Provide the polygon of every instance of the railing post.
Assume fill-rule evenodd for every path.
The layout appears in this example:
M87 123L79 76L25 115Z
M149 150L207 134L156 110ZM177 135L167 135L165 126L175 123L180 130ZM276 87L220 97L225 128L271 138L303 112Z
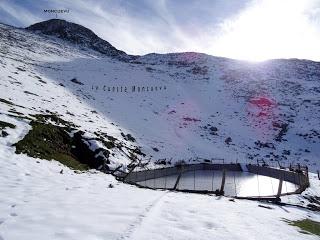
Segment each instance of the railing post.
M137 166L136 164L127 174L128 175L124 176L123 181L126 181L127 177L132 173Z
M257 169L257 175L256 173L257 178L257 182L258 192L258 196L261 197L260 193L260 189L259 176L259 166Z
M194 171L194 190L196 190L195 187L195 178L196 180L195 175L195 168L193 169Z
M166 184L167 186L167 169L165 167L165 187L163 188L167 189Z
M147 187L146 178L146 171L145 169L144 173L145 187Z
M286 193L288 193L287 183L286 172L287 171L284 171L283 176L283 180L285 180L284 185L285 183Z
M182 173L182 165L180 171L180 172L178 176L175 184L173 190L177 190L176 189L179 183Z
M221 185L219 192L219 195L224 195L224 191L225 181L226 175L226 171L224 168L223 171Z
M213 191L214 182L214 170L212 168L212 193L214 190Z
M276 197L276 201L279 201L280 200L281 192L282 192L283 178L281 177L279 182L277 196Z
M234 174L234 180L235 192L235 196L237 196L237 187L236 183L235 176L236 173L234 172L233 176Z
M155 189L156 175L156 169L153 169L154 173L153 177L155 178L153 180L154 186L153 188Z

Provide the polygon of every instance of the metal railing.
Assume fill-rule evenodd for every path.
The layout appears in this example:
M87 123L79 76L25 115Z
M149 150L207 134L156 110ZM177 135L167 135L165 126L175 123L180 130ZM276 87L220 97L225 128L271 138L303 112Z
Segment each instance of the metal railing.
M309 185L308 171L307 167L298 165L296 166L291 165L287 167L272 167L266 163L256 164L224 163L224 161L221 163L201 163L189 164L181 163L176 166L142 170L142 169L133 168L128 172L113 172L118 180L144 188L172 190L185 192L206 193L242 198L267 198L272 197L277 199L281 196L291 194L297 194L303 192ZM244 192L248 192L244 197L240 194ZM246 181L252 183L246 185ZM249 189L254 187L255 190Z

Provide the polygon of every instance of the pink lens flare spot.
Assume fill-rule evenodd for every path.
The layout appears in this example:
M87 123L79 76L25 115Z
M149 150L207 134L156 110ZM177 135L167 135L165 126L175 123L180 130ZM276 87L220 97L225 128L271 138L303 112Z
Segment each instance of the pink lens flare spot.
M249 100L249 104L250 103L260 108L264 108L271 107L276 105L275 101L270 99L266 97L254 97L256 98L252 98Z
M259 138L268 139L274 135L272 123L278 119L278 106L277 102L273 99L269 97L265 96L254 96L249 99L246 108L248 116L248 120L252 128L254 128Z

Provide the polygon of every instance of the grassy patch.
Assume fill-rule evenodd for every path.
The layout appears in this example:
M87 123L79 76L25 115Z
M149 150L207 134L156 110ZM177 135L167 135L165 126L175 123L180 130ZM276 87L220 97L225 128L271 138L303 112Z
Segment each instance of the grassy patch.
M11 102L11 101L0 98L0 102L1 102L8 105L16 105Z
M84 164L80 164L78 159L71 153L72 147L72 138L68 134L63 127L59 127L54 125L33 121L31 123L32 128L26 136L22 140L15 144L16 148L16 153L24 153L32 157L36 157L44 159L50 160L54 159L71 168L80 170L84 170L89 168Z
M0 103L2 103L12 107L14 106L22 108L26 108L23 106L15 104L12 102L8 100L0 98Z
M28 91L24 91L24 93L29 94L27 95L40 96L36 94Z
M83 83L79 81L75 78L71 79L70 81L79 85L85 85Z
M56 158L54 159L65 165L73 169L80 170L88 170L90 167L86 164L80 163L78 159L77 159L73 156L68 154L60 153L55 153L54 157Z
M126 140L128 141L135 142L136 141L134 137L130 134L125 134L121 132L122 137Z
M77 126L74 124L70 122L64 120L59 117L58 115L54 114L37 114L33 115L30 115L35 118L37 122L45 123L49 121L51 121L59 125L67 126L69 129L70 130L74 129L79 126Z
M0 129L3 129L8 127L9 128L15 129L13 128L17 127L13 124L6 122L0 121Z
M67 128L54 125L49 123L45 123L36 121L32 121L31 124L32 128L24 138L20 141L15 144L16 148L16 153L24 153L32 157L36 157L44 159L50 160L54 159L69 167L73 169L81 170L85 170L90 168L88 161L95 160L90 158L86 159L82 159L81 156L77 155L77 150L84 146L75 145L75 140L66 132Z
M18 115L23 116L21 115L25 115L22 113L17 111L13 108L11 109L9 109L8 112Z
M73 169L80 170L86 170L90 168L107 170L110 163L109 158L110 152L108 149L118 148L122 151L122 147L124 147L130 152L129 157L133 160L137 158L135 154L144 155L139 148L131 149L122 145L121 142L117 143L117 139L104 133L95 133L98 138L90 138L86 137L84 132L77 130L77 126L70 122L65 121L55 114L46 114L44 115L31 115L32 119L30 123L32 128L25 137L14 145L16 148L16 153L20 154L21 153L26 154L31 157L49 160L53 159ZM95 141L103 143L104 147L90 150L91 141Z
M108 149L111 149L115 147L116 145L116 141L117 139L113 137L106 134L107 133L94 132L94 134L98 137L97 140L99 140L102 144L103 142L104 146ZM108 140L108 141L104 139L107 138Z
M302 230L298 231L305 234L312 234L320 236L320 222L318 222L308 219L299 220L295 221L291 221L286 219L284 221L288 223L289 225L298 227Z
M19 115L7 114L7 116L22 120L26 119L27 120L32 120L30 117L24 116Z

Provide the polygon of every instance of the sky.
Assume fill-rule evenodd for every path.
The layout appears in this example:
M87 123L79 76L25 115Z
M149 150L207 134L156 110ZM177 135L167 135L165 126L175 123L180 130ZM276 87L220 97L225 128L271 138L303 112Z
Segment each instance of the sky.
M44 13L44 9L69 9L69 14L58 14L58 18L77 23L91 29L100 37L110 42L113 46L130 54L137 54L141 55L154 52L158 53L181 52L189 51L206 53L212 55L252 61L258 61L276 58L299 58L320 61L320 0L76 0L0 0L0 22L20 27L25 27L37 22L55 18L55 14Z

